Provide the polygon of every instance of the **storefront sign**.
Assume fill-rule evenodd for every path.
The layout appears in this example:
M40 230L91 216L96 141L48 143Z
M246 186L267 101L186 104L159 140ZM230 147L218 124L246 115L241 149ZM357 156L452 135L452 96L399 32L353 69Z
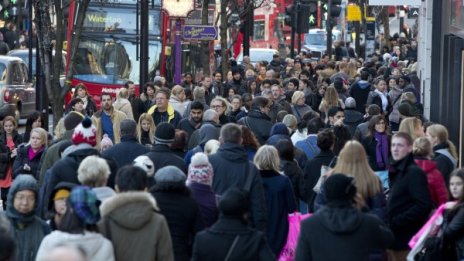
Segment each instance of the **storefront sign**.
M217 37L217 31L216 27L212 26L189 25L185 25L183 29L183 39L188 40L215 40Z

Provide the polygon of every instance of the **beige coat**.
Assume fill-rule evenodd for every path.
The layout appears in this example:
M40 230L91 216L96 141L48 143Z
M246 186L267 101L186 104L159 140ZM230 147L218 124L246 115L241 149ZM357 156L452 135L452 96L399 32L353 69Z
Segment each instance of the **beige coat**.
M127 117L127 119L134 119L133 113L132 106L129 100L124 98L119 98L114 102L113 106L115 109L125 113Z
M100 207L101 219L98 225L99 231L107 238L111 240L114 247L116 260L148 260L173 261L174 257L169 229L165 217L160 214L154 198L148 192L125 192L116 195L104 201Z
M119 144L121 139L120 134L120 125L121 121L127 118L126 114L113 108L111 114L111 119L113 126L114 140L114 144ZM103 137L103 132L101 124L101 115L103 112L101 108L100 110L94 113L92 117L92 121L95 126L97 129L97 145L99 148L99 145Z

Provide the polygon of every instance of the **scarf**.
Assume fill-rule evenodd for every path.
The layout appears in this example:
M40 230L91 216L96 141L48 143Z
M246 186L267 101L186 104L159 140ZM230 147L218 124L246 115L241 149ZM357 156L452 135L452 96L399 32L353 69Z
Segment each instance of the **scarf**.
M86 96L83 98L78 97L83 101L84 105L85 106L83 106L85 110L87 107L88 101L88 97Z
M388 149L389 151L388 140L387 135L383 133L378 133L376 130L374 133L374 137L377 142L376 151L376 161L377 165L380 169L384 169L388 168Z

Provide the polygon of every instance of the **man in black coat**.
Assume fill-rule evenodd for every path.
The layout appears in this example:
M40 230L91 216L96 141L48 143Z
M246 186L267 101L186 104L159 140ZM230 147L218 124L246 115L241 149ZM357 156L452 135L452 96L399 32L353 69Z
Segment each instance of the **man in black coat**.
M167 122L163 122L158 125L155 132L154 144L151 151L144 155L148 156L154 164L156 169L159 169L166 166L175 166L182 170L185 173L187 173L187 167L183 159L176 155L171 151L170 147L174 140L175 136L175 130L173 126Z
M315 193L314 188L318 181L321 175L321 166L335 167L336 157L332 150L334 146L335 140L335 135L330 129L326 129L317 134L317 145L321 152L312 159L308 161L304 169L304 181L306 188L308 207L309 212L313 212L314 202L317 194Z
M221 146L215 154L209 156L209 160L214 169L214 175L212 187L216 195L223 195L229 189L233 187L238 188L244 188L247 180L247 175L253 175L249 195L251 203L250 219L252 227L256 228L262 231L265 229L267 216L263 185L259 172L255 165L248 160L248 156L246 150L241 146L242 140L242 133L239 125L231 123L225 125L221 128L220 137Z
M51 193L57 184L61 182L70 182L76 184L80 184L80 183L77 177L77 171L81 162L88 156L93 155L99 156L99 152L94 148L97 143L97 131L90 118L85 118L75 129L72 138L73 145L67 148L63 153L61 159L54 164L51 170L50 179L46 182L45 187L44 205L48 206Z
M188 135L189 139L195 130L199 129L201 127L204 110L204 108L203 104L199 101L192 101L191 103L190 110L190 114L188 118L185 118L180 121L177 127L179 129L185 131Z
M267 98L259 96L254 98L252 104L251 109L246 117L241 118L238 122L238 124L243 125L250 129L254 133L260 144L265 144L270 135L270 131L273 125L269 116L268 115L270 111L271 102Z
M368 260L370 255L374 250L385 249L392 245L394 241L393 234L387 226L376 216L361 212L354 204L357 191L353 178L343 174L333 174L328 178L324 184L324 189L327 200L327 205L312 216L301 222L301 229L295 254L295 260L299 261L314 260L312 261L325 260Z
M415 164L412 152L413 141L409 134L400 132L392 136L391 149L392 157L394 161L389 170L390 191L387 204L387 221L395 236L395 243L389 252L391 260L405 260L409 250L408 242L420 229L428 219L431 210L433 206L429 192L426 174Z
M137 125L135 121L130 119L126 119L121 122L120 126L121 138L121 142L106 150L102 154L105 158L109 158L113 160L117 165L118 169L123 166L132 164L135 158L141 155L145 154L149 152L148 148L138 143L136 136L137 130ZM111 174L108 180L108 185L112 187L114 183L115 175L117 173L111 173Z
M361 79L352 84L349 91L349 95L355 99L356 103L356 110L364 114L365 112L365 104L366 106L368 96L371 90L371 85L368 81L369 76L369 72L367 70L363 70L361 73Z
M230 188L223 196L219 202L220 217L218 221L211 227L197 234L195 238L192 260L225 260L230 251L228 260L257 261L268 261L276 260L270 248L265 239L264 233L251 228L247 224L246 215L249 211L250 203L246 195L242 190L235 188Z

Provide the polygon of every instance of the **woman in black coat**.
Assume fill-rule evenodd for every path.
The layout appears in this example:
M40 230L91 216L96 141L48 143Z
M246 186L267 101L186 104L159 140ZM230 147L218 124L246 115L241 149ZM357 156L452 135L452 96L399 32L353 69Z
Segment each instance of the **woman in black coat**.
M156 184L149 191L154 197L160 209L161 214L165 216L169 227L175 259L177 261L190 260L192 253L192 249L196 233L203 230L204 226L201 214L197 203L190 195L190 190L185 186L186 176L179 168L172 166L167 166L158 170L155 175Z
M366 138L362 142L364 148L368 157L370 167L375 171L379 171L388 170L389 163L390 149L390 137L387 125L387 121L383 115L376 115L371 118L368 125L368 134Z
M296 202L291 183L288 177L279 173L279 166L280 162L277 150L273 146L267 145L263 145L257 152L254 159L255 164L259 170L262 177L268 216L266 231L266 235L270 246L275 255L279 255L287 240L289 223L288 225L288 214L295 212L297 209Z
M294 157L295 154L294 147L291 141L287 140L280 140L275 146L278 151L280 159L280 170L290 179L294 193L295 198L297 201L297 209L301 212L300 208L298 203L301 201L306 203L306 194L304 178L303 172Z
M460 169L452 172L449 183L450 194L455 201L453 201L446 203L445 221L443 227L443 238L446 251L447 256L444 260L464 260L464 169Z
M33 128L30 134L31 138L30 139L28 145L18 148L17 156L14 162L13 167L13 178L20 174L28 174L32 175L36 179L38 179L40 170L40 161L42 155L46 149L48 142L48 133L44 129L40 128Z

